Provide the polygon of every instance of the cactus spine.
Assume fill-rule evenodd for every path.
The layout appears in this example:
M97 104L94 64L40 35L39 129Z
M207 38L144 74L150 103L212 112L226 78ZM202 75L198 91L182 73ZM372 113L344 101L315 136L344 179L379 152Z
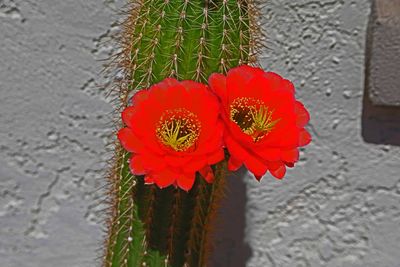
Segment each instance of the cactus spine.
M232 67L252 62L255 49L256 26L253 22L254 8L251 0L140 0L131 3L123 29L120 42L123 49L116 62L125 75L123 81L119 81L120 90L119 97L122 108L128 105L128 100L134 91L143 89L168 77L174 77L181 80L189 79L206 83L209 75L214 72L224 73ZM216 178L213 184L208 184L198 176L192 190L186 192L171 187L161 190L154 186L144 185L143 177L135 176L130 173L127 161L130 155L117 144L117 151L109 179L110 183L111 209L103 267L166 266L176 267L185 266L205 266L209 247L209 235L219 200L223 196L226 162L218 164L214 169Z

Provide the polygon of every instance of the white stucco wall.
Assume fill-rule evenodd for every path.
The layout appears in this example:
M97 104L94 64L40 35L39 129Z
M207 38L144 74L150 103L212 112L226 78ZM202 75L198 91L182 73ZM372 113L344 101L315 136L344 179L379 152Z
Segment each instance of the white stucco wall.
M105 159L105 140L111 129L108 124L111 107L98 85L104 81L98 78L104 62L98 61L107 57L112 48L98 48L115 29L115 1L87 0L82 1L68 0L57 1L51 0L32 1L24 0L0 0L0 267L95 267L94 258L101 254L95 250L101 248L102 232L99 225L101 221L98 200L101 195L95 188L100 188Z
M367 23L370 11L370 1L364 0L351 1L271 0L265 8L264 24L269 40L270 48L261 59L263 67L279 72L294 81L298 96L310 110L312 118L309 128L314 140L305 150L297 167L290 171L282 182L267 176L260 184L247 178L247 221L246 238L254 252L247 266L255 267L270 266L385 267L400 266L400 230L400 172L399 123L389 123L399 118L399 109L389 110L385 116L379 116L381 111L371 107L368 99L364 99L364 66Z

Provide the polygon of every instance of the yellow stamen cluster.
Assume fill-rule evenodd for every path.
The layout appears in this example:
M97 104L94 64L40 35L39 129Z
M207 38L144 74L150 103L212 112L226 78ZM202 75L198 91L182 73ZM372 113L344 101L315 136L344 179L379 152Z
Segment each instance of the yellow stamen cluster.
M185 151L194 146L200 134L201 128L201 124L196 115L186 109L182 108L177 108L179 109L174 109L165 111L161 117L156 129L156 134L159 139L161 143L177 151Z
M230 107L230 119L238 125L242 130L246 134L252 137L255 143L259 141L271 132L276 125L281 119L273 119L273 111L270 111L268 107L264 103L264 102L258 99L246 97L235 98Z

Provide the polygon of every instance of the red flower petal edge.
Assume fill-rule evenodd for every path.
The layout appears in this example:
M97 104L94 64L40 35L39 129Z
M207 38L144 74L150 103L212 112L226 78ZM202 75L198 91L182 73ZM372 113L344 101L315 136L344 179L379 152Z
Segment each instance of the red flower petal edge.
M212 74L209 79L209 85L212 91L219 97L221 105L221 115L224 122L224 142L230 154L228 165L229 170L235 171L244 164L248 169L259 181L268 170L275 178L282 179L286 172L286 167L293 167L299 158L299 147L309 144L311 140L311 136L304 127L308 122L310 118L309 114L302 103L295 99L295 89L291 82L272 72L265 72L261 69L245 65L230 69L226 76L219 74Z
M191 81L184 81L180 82L172 78L168 78L146 90L142 90L135 94L132 100L132 106L127 107L122 113L122 119L126 126L118 132L118 138L123 146L131 155L129 166L132 173L136 175L144 175L146 184L155 184L161 188L173 185L177 186L187 191L191 189L194 183L197 171L209 184L213 181L214 175L210 166L224 159L223 144L223 125L219 115L220 108L218 100L212 92L203 84Z

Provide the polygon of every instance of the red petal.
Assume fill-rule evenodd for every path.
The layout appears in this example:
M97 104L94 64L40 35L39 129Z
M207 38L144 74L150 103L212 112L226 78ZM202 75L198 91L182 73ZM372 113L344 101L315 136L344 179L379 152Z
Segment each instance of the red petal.
M228 165L228 170L232 171L236 171L237 170L243 165L243 161L239 160L232 156L229 158Z
M231 155L238 159L243 160L247 157L249 157L249 152L234 139L228 134L227 134L224 139L229 152Z
M276 109L276 106L279 106L282 101L286 101L286 99L277 97L285 96L283 97L293 96L293 94L286 90L282 90L282 84L283 78L279 75L275 73L271 72L265 72L261 75L258 75L253 77L248 83L247 88L241 90L246 90L246 95L254 98L262 100L270 109Z
M157 186L161 188L161 189L169 186L173 184L179 176L179 175L167 169L162 172L154 174L154 179Z
M190 91L193 90L202 90L207 88L204 84L190 80L185 80L180 82L180 84L186 88L186 90Z
M241 66L230 69L227 74L227 77L233 81L235 80L243 82L246 82L258 75L263 75L265 71L260 68L246 65L241 65Z
M122 145L127 151L137 153L144 150L145 149L142 142L137 138L133 131L129 128L124 128L120 129L117 135L117 136L120 141Z
M255 77L263 75L264 71L262 69L244 65L238 67L230 69L227 74L226 82L227 86L227 94L229 101L233 101L235 98L239 97L246 96L247 92L253 89L248 87L248 83Z
M132 98L132 105L136 105L140 104L140 103L148 98L149 92L148 90L139 90L141 91L137 91Z
M291 162L284 162L287 167L292 168L296 165L295 164Z
M194 158L189 162L183 166L183 169L184 171L189 173L198 171L199 170L204 167L207 163L207 161L206 157L196 157L198 158Z
M132 155L129 161L129 166L132 173L136 175L142 175L146 174L146 170L145 169L142 161L142 157L141 157L137 155Z
M222 148L220 149L219 149L215 152L214 153L207 156L208 164L212 165L217 163L223 160L225 156L224 151Z
M181 86L184 88L186 93L190 95L190 97L187 97L180 105L189 109L196 113L200 116L203 115L208 115L202 118L208 121L215 121L218 116L218 112L220 108L218 98L209 90L207 86L201 83L196 82L188 80L181 82ZM204 108L204 103L207 103L207 109Z
M265 174L268 170L268 166L252 156L249 156L251 157L247 157L244 161L244 164L250 172L251 172L257 177L261 177L265 175Z
M310 120L310 116L308 112L302 103L298 101L296 101L295 104L296 122L296 123L299 128L303 128L309 121Z
M254 143L253 138L250 136L244 133L238 125L229 119L228 123L228 127L226 127L230 130L226 130L225 136L226 135L231 135L235 137L235 141L236 139L239 143L244 144L253 145Z
M268 169L267 165L262 162L254 156L252 155L244 148L229 136L226 136L225 140L229 151L231 155L232 156L238 160L242 160L249 171L253 173L256 176L262 176L266 173Z
M165 162L169 165L175 167L180 167L186 164L191 161L192 157L190 156L186 156L182 157L170 155L166 155L164 158Z
M312 138L310 134L309 134L307 130L303 129L300 130L299 139L299 145L300 147L308 145L311 142Z
M292 82L288 80L284 79L281 81L282 85L281 85L283 90L287 90L291 93L294 94L295 92L295 88Z
M173 109L181 107L182 108L185 103L192 98L186 88L180 84L177 80L170 78L164 80L157 84L153 85L150 89L151 93L149 97L149 102L153 102L153 107L147 107L148 110L157 107L161 107L162 110L167 109L165 108Z
M145 168L150 171L153 172L153 171L158 172L163 170L167 167L166 163L163 159L162 157L159 157L153 154L147 153L149 154L141 154L139 155L143 158L142 159L141 161Z
M268 84L268 88L269 87L273 89L281 87L283 79L280 75L274 72L265 72L263 76L267 79Z
M261 182L259 181L263 178L262 174L261 176L258 175L254 175L257 180L257 181Z
M244 148L229 136L225 137L226 144L231 155L232 156L237 159L243 161L248 170L254 174L256 176L262 176L266 173L268 169L267 165L262 162L252 155Z
M177 185L182 189L186 191L189 191L193 186L195 179L195 173L182 173L177 180Z
M281 159L281 149L273 148L260 148L256 150L256 153L263 159L270 161L276 161Z
M218 121L215 125L210 126L212 125L206 124L210 128L204 129L205 131L209 130L210 131L210 136L208 139L206 138L203 130L202 128L202 132L199 137L198 146L196 150L194 151L193 155L210 154L208 153L213 152L218 149L222 149L223 143L223 142L222 138L224 129L224 125L222 121Z
M208 83L212 91L220 98L223 103L226 103L227 99L226 97L227 93L226 82L226 78L224 75L217 73L215 73L211 75L208 80Z
M160 82L150 87L150 89L157 88L163 90L167 90L171 87L179 86L181 84L176 79L172 78L166 78Z
M122 112L121 116L123 121L128 127L132 128L134 125L134 119L135 111L135 107L131 106L126 108L122 111Z
M153 176L149 175L146 175L144 179L144 183L147 184L154 184L155 180Z
M284 164L281 162L268 162L269 170L273 176L279 179L282 179L284 176L286 172L286 168Z
M299 152L297 148L293 149L287 150L283 150L281 156L281 160L286 161L284 162L289 162L293 163L298 161L299 157Z
M208 165L206 166L200 170L199 171L199 172L204 178L208 183L212 183L215 177L214 178L214 174L212 168Z

